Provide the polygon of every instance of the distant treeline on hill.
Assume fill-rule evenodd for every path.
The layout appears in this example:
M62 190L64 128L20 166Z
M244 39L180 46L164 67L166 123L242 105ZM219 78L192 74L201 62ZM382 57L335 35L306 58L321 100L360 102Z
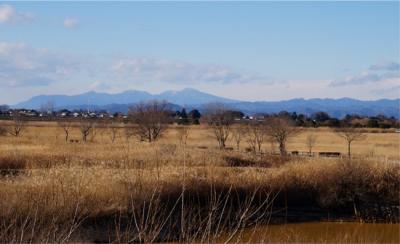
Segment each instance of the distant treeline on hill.
M282 111L278 113L258 113L251 115L247 115L240 111L236 110L227 111L236 123L244 123L252 121L257 121L261 122L271 117L282 117L292 121L294 125L302 127L317 127L321 126L332 127L351 127L360 128L364 127L373 128L400 128L400 121L394 117L388 117L384 115L370 116L363 116L355 114L347 114L344 118L340 119L331 116L327 113L322 111L314 113L310 115L300 114L293 112ZM29 120L46 120L79 119L96 119L129 121L129 114L119 113L109 113L106 111L93 111L75 110L71 111L66 109L55 111L51 109L38 111L30 109L11 109L6 105L0 105L0 119L11 119L16 115ZM198 109L193 109L188 112L184 109L177 111L170 110L169 115L172 123L183 124L201 124L202 113Z

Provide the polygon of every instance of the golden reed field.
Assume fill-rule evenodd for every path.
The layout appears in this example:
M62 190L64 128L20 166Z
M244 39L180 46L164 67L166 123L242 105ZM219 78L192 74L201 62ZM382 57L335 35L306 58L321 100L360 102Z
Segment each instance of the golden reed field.
M228 146L234 150L220 150L211 130L204 125L190 126L186 143L182 138L179 126L171 126L160 140L152 143L142 142L133 137L127 138L122 127L118 130L116 140L112 142L110 129L96 128L86 143L82 143L79 128L72 128L70 138L79 142L65 142L64 133L55 122L31 122L20 137L0 136L0 242L157 242L161 241L200 242L240 242L246 232L246 241L251 241L245 229L286 221L343 220L370 222L399 222L400 161L399 148L399 134L392 131L371 131L364 140L354 142L352 149L354 158L331 158L270 155L271 151L277 152L278 147L267 140L262 146L263 155L245 151L247 144L245 138L240 145L240 150L236 150L236 144L228 139ZM307 151L305 141L309 132L318 136L313 151L331 151L346 154L346 142L328 128L306 129L287 142L288 151Z

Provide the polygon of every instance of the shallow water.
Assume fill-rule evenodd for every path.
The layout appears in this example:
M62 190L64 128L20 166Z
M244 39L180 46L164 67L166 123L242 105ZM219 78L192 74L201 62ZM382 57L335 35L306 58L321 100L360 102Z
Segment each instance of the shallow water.
M233 238L240 242L249 242L253 243L272 242L276 243L289 242L302 242L335 243L400 243L400 224L378 224L366 223L344 222L313 222L309 223L298 223L274 225L263 226L255 228L250 228L245 230L240 238L241 239Z

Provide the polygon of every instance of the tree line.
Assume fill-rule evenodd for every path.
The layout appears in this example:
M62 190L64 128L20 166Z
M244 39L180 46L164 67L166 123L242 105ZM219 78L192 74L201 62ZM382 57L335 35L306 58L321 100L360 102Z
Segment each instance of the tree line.
M259 115L252 119L247 119L242 112L230 109L227 105L220 103L212 103L207 105L204 109L202 114L197 110L193 110L187 113L185 109L174 113L170 110L166 101L157 101L152 101L140 103L130 107L128 114L128 121L120 121L113 119L101 120L81 119L77 122L72 120L60 120L57 125L64 131L65 137L65 141L68 142L71 129L74 127L78 127L81 134L82 141L86 142L90 136L92 139L96 134L98 128L108 129L111 141L114 142L120 129L124 129L126 138L135 137L142 141L153 142L159 139L165 132L172 123L177 122L182 125L191 124L204 124L211 128L220 148L225 150L228 140L233 140L236 146L239 151L241 142L246 141L248 146L245 150L256 152L261 152L264 144L267 142L278 145L280 155L287 155L286 145L288 140L299 133L306 123L312 122L314 127L328 123L331 119L327 113L319 112L309 117L293 113L283 112L276 114L269 114ZM364 135L354 126L338 126L335 132L346 141L348 148L348 153L349 157L351 153L351 144L355 141L363 139ZM0 127L0 135L9 134L18 138L26 128L26 120L18 113L14 113L12 123L6 127ZM310 155L317 139L315 135L309 134L306 139L306 142ZM189 128L178 132L182 141L186 142ZM354 117L346 116L343 121L349 121Z

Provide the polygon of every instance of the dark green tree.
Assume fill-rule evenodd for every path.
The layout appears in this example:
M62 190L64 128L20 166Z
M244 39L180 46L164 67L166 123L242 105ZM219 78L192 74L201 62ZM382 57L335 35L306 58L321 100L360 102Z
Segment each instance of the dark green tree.
M189 122L188 116L184 107L179 114L179 124L182 124L186 125L190 123Z
M196 109L194 109L190 111L188 115L189 120L190 118L191 123L195 124L199 124L199 120L201 117L201 113Z

